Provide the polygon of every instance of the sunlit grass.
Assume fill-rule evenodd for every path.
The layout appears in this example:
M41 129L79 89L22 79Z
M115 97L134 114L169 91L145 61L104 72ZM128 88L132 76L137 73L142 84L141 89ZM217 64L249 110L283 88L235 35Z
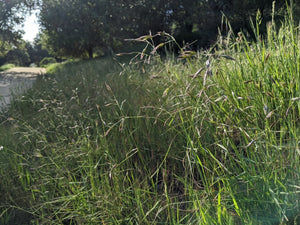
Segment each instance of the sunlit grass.
M0 67L0 72L3 71L16 67L15 66L14 64L5 64Z
M280 29L274 25L270 27L266 38L250 44L242 34L237 41L234 36L228 36L232 44L227 48L221 47L197 54L182 51L180 59L170 56L163 60L153 50L159 50L151 41L151 35L138 39L153 48L149 51L143 51L128 67L116 60L108 59L69 63L56 67L36 82L34 88L12 103L10 109L1 115L0 138L0 171L1 177L0 218L4 224L13 221L32 220L32 224L253 224L299 224L299 181L300 93L299 88L300 72L300 43L299 30L289 21L285 21ZM139 60L145 62L135 64Z

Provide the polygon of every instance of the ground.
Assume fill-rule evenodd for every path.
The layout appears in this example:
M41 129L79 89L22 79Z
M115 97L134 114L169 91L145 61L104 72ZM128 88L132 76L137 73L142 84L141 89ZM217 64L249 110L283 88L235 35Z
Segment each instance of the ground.
M14 68L1 72L0 73L0 109L1 109L6 105L10 103L10 101L12 94L19 94L23 92L27 89L31 87L35 80L37 76L46 73L46 69L44 68L17 67L19 68Z

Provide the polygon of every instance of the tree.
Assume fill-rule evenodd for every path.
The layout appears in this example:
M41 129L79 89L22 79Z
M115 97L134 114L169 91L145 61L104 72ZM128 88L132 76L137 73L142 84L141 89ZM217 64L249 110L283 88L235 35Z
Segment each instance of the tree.
M138 37L146 34L150 31L154 34L159 31L165 31L175 36L179 43L194 42L195 48L207 47L216 41L218 34L218 29L221 24L221 19L224 14L227 17L235 33L237 33L242 30L247 32L255 38L249 21L251 17L255 22L256 13L260 11L263 27L271 19L272 5L273 0L195 0L193 1L187 0L88 0L44 0L41 4L40 23L43 29L44 34L43 38L47 45L50 53L60 56L75 57L87 57L91 58L96 54L108 48L113 47L122 42L123 39ZM276 14L279 8L285 5L285 0L276 0Z
M178 15L183 11L182 6L191 7L195 5L182 0L178 1L174 0L169 1L161 0L155 0L151 1L145 0L126 0L119 1L97 0L47 0L42 3L40 18L40 23L43 30L45 39L50 53L60 56L84 57L86 56L93 57L95 51L113 47L122 42L123 39L144 35L150 31L153 33L160 31L170 31L173 18L172 14ZM189 20L186 17L184 21Z
M29 66L30 62L30 57L26 49L16 48L11 50L6 54L5 58L5 62L7 63L11 63L20 66Z
M20 30L16 29L17 26L21 24L24 20L24 14L34 8L38 3L36 0L1 0L0 3L0 40L3 41L16 42L16 41L21 39L21 34Z
M24 20L24 15L38 5L38 0L1 0L0 3L0 66L8 61L7 60L11 61L15 61L19 64L28 64L28 56L26 50L24 53L24 49L17 50L16 48L20 48L22 44L21 40L22 36L22 32L20 29L22 24Z
M0 39L2 42L5 41L15 42L17 40L21 38L20 32L15 30L16 25L21 23L23 19L23 18L18 15L17 14L18 6L21 2L18 0L4 0L0 2Z
M285 9L286 5L286 0L276 0L278 1L270 0L247 0L243 1L235 0L223 0L223 7L218 9L223 12L230 22L233 29L236 33L242 30L250 35L254 40L255 36L253 30L251 26L250 20L251 18L254 23L258 14L260 15L261 31L264 32L266 31L266 25L268 21L271 21L272 15L273 6L275 6L274 11L275 15L274 15L276 19L282 19L284 15L280 15L280 9ZM216 6L218 1L214 0L212 5Z
M47 50L43 47L42 36L40 33L34 40L33 43L26 43L26 48L30 57L31 63L33 63L36 65L40 66L40 62L45 58L50 57L52 57Z
M49 0L47 1L43 1L40 14L40 23L44 33L48 47L51 53L61 56L86 57L93 58L94 54L96 50L105 48L109 43L110 29L106 21L109 16L107 12L108 4L109 1L101 0Z

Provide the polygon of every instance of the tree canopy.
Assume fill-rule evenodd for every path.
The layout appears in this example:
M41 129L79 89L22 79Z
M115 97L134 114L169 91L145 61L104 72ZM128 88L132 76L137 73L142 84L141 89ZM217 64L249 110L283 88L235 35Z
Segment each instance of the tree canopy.
M77 56L88 55L91 59L95 50L106 46L109 41L109 25L106 21L107 15L107 9L108 1L100 0L54 0L50 1L44 1L41 7L41 26L43 27L47 42L50 47L50 51L58 55L73 56Z
M19 25L24 21L24 13L31 9L35 6L37 2L33 0L1 0L0 3L0 41L8 41L13 42L20 39L21 38L21 34L20 30L16 28Z
M271 18L273 0L245 0L241 1L237 0L196 0L192 1L188 0L108 0L2 0L0 3L0 41L7 40L11 41L20 39L20 32L14 28L23 21L22 11L38 6L40 10L40 17L39 19L42 30L41 38L51 53L57 56L91 58L97 55L103 54L107 49L114 48L120 45L125 38L133 38L144 35L150 32L166 31L171 34L177 39L179 43L196 41L193 47L202 48L211 45L216 39L223 14L227 17L230 22L234 32L245 31L251 36L251 28L249 18L254 18L259 10L263 27ZM279 9L285 6L286 0L277 0L275 6L276 17L281 12ZM299 2L295 5L299 8Z
M0 65L9 62L14 63L20 65L27 65L30 61L29 57L24 44L24 41L21 40L22 38L23 31L21 30L22 24L24 21L25 14L31 11L39 3L35 0L1 0L0 3Z

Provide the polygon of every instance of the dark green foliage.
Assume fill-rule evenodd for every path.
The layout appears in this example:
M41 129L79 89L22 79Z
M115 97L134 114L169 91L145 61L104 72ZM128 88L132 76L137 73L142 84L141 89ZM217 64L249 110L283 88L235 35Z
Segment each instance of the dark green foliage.
M7 41L14 44L19 40L21 39L21 34L20 30L17 29L16 26L21 24L24 20L24 13L31 9L37 4L37 0L1 0L0 3L0 42L5 41ZM1 47L0 50L1 52Z
M30 62L30 57L26 50L24 49L13 49L8 52L5 57L5 62L14 64L20 66L29 66Z
M54 0L41 1L35 0L28 1L24 0L14 0L12 1L2 1L0 5L1 16L0 21L0 40L15 44L20 38L20 32L14 29L15 25L22 23L23 19L22 14L16 14L20 9L24 12L38 6L41 11L40 21L43 31L43 43L53 55L61 57L70 57L91 58L104 55L118 49L126 38L135 38L151 32L165 31L173 35L180 45L193 43L188 47L196 49L208 47L215 42L219 34L218 27L223 35L229 30L220 23L224 14L231 24L232 31L236 33L243 31L248 38L255 38L251 25L251 19L255 21L259 11L260 29L262 34L266 33L266 26L272 19L272 14L277 19L283 19L286 0L278 0L274 5L272 0L239 1L235 0L210 1L202 0L191 1L185 0L156 0L152 1L138 0L125 1L91 0L62 1ZM299 11L299 1L293 3L293 8ZM40 60L32 59L35 63L47 56L43 55ZM153 40L157 43L162 40ZM295 19L297 19L297 13L295 13Z
M27 66L33 61L31 58L31 47L29 43L25 43L21 40L23 32L20 28L24 20L25 15L37 6L37 0L2 0L0 3L0 65L7 63L13 62L17 65Z
M112 34L109 28L110 24L106 23L106 19L110 16L107 11L108 1L82 0L70 1L65 0L61 1L44 1L41 7L41 24L47 36L47 41L49 49L52 54L68 56L93 58L94 54L97 49L105 49L107 45L109 45L109 39Z
M18 15L16 15L18 5L20 4L20 0L4 0L0 2L0 41L4 41L2 40L13 42L20 38L20 34L19 32L15 30L14 26L21 23L23 18Z
M41 24L44 30L47 46L52 53L60 56L87 57L91 58L95 55L100 55L104 53L110 48L116 49L122 42L126 38L133 38L144 35L150 32L153 34L159 31L165 31L173 35L181 46L187 43L194 43L189 47L198 48L202 48L207 47L214 43L219 35L218 28L221 27L222 34L228 33L228 29L222 27L221 20L225 14L231 24L233 32L237 33L242 30L251 38L255 37L251 25L251 18L254 22L259 11L260 27L262 33L266 33L266 24L272 20L272 15L277 19L283 18L284 13L281 8L285 8L285 0L279 0L273 5L271 0L241 1L232 1L228 0L218 1L214 1L198 0L194 1L180 0L173 0L165 1L161 0L147 1L136 0L128 1L108 1L104 0L98 1L93 0L85 1L80 0L72 1L60 1L51 0L42 2L41 13ZM299 6L299 2L294 4ZM159 42L162 40L153 40Z
M39 62L40 63L42 59L49 57L53 57L43 46L43 41L40 34L34 40L34 42L32 43L26 43L26 48L28 52L29 56L30 54L31 63L33 63L39 66Z

